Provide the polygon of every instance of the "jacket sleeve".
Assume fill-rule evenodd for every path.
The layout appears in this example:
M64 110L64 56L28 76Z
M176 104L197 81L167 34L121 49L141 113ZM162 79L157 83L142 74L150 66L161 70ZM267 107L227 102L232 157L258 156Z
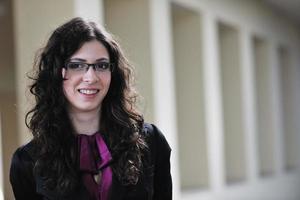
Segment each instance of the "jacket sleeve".
M37 195L35 191L35 183L33 175L33 162L31 158L28 153L24 149L24 147L20 147L22 148L17 149L12 158L10 170L10 181L13 191L16 200L33 199L31 200L39 199L43 199Z
M153 126L154 136L154 145L155 161L154 182L154 198L152 199L159 200L172 200L172 181L170 169L170 161L171 149L167 141L164 136L161 132L156 126L152 125Z

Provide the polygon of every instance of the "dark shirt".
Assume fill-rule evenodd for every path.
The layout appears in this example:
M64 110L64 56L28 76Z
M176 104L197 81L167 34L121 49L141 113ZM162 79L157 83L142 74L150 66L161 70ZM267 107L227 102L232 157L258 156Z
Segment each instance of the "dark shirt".
M162 133L153 124L145 124L144 126L143 133L149 148L148 160L150 160L150 164L143 168L142 173L137 184L135 185L130 185L126 186L121 184L117 177L113 173L112 178L112 182L110 190L110 200L172 200L172 181L170 171L170 157L171 149ZM43 179L32 171L37 158L34 143L31 142L17 149L12 158L10 173L10 180L16 200L81 200L92 199L83 182L78 189L67 196L66 195L62 196L59 191L51 190L43 187Z

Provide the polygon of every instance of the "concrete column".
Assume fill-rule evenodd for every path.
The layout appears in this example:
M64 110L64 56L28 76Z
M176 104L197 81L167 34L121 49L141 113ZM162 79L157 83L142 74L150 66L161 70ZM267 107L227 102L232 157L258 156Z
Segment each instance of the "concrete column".
M252 43L251 36L247 30L242 30L240 34L241 51L242 79L242 87L243 104L242 102L243 107L245 134L246 156L247 176L250 181L256 181L258 174L258 166L257 162L258 160L257 155L258 155L257 151L256 122L255 117L256 119L256 114L255 87L254 67L253 58L253 47Z
M203 40L204 48L203 54L204 62L203 69L204 77L205 103L206 123L208 143L208 159L210 175L210 181L211 187L214 192L219 192L223 187L225 183L224 176L225 178L224 163L224 144L222 110L222 103L221 89L218 48L217 25L216 19L206 12L203 16Z
M2 143L0 144L1 148L0 152L1 156L1 160L2 186L0 189L4 199L13 199L11 188L9 182L9 172L11 160L12 155L16 148L17 133L16 128L16 110L15 79L14 56L13 18L12 11L12 2L8 1L1 1L0 4L2 11L0 9L0 45L1 43L0 50L0 104L1 124L2 122L1 131Z
M299 87L300 89L300 50L300 46L294 48L295 50L295 52L293 54L293 61L292 63L295 80L293 86L295 91L300 91L298 89ZM300 130L300 106L296 106L296 103L294 104L295 106L295 128L296 130ZM300 102L300 92L295 92L295 102L299 102ZM300 154L296 154L299 156L296 156L297 160L296 165L299 166L300 166ZM300 142L300 135L297 131L296 134L296 138L298 145ZM300 146L299 144L297 149L300 151ZM300 36L298 42L300 45ZM295 89L297 88L297 90Z
M299 140L297 137L299 121L299 117L297 117L297 110L298 106L297 95L298 88L296 85L297 79L297 71L295 71L299 65L295 62L298 55L294 53L296 50L293 51L292 46L286 44L284 45L282 44L277 46L277 60L279 64L278 69L279 78L280 86L280 94L279 102L281 99L280 106L280 111L282 111L280 117L281 124L283 125L281 135L282 142L278 145L283 145L283 166L284 170L292 171L298 166L299 158Z
M202 33L201 15L193 10L182 6L182 7L174 3L172 6L172 27L174 67L176 83L175 82L176 90L177 129L178 135L180 176L181 176L180 182L182 192L185 193L191 189L195 190L196 189L202 190L208 188L208 174L207 151L207 135L205 127L204 101L203 76ZM195 149L198 153L194 156L186 156L195 154Z
M5 10L4 3L2 2L0 2L0 17L4 16L6 11Z
M293 91L295 92L294 97L294 102L295 100L294 107L295 111L293 125L294 123L294 132L296 140L296 143L298 147L296 150L297 152L297 149L300 149L300 135L298 131L296 130L300 130L300 105L299 107L297 102L300 102L300 92L297 91L299 91L298 88L300 88L300 66L299 68L300 62L300 46L294 48L294 51L292 55L293 60L292 63L293 75L294 79L293 84ZM299 167L300 165L300 154L296 154L296 160L295 164ZM298 44L300 44L300 39L299 37Z
M3 192L4 186L4 178L3 174L4 172L3 161L3 157L2 152L3 154L2 139L2 124L1 111L0 113L0 200L4 200L4 190Z
M20 0L14 0L13 4L14 28L15 32L14 36L15 46L15 57L17 102L18 128L19 137L18 142L20 144L24 143L30 139L30 135L24 123L24 117L26 112L31 108L30 100L32 98L27 88L30 83L26 75L32 68L35 54L37 50L45 45L48 38L51 33L56 27L72 17L74 17L74 0L67 0L63 1L57 0L52 1L42 0L41 1L31 0L26 1Z
M108 30L112 32L119 42L126 56L134 67L135 83L136 87L142 98L138 100L138 106L147 122L153 122L154 120L153 96L152 69L150 43L150 18L149 20L150 5L149 0L104 0L105 18L105 24Z
M102 25L104 21L104 17L103 12L104 14L103 7L103 0L87 0L89 1L83 0L74 0L74 8L75 16L79 16L89 20L95 21L101 23Z
M274 145L274 155L275 173L280 174L284 173L283 172L284 166L285 164L283 156L285 154L284 152L283 143L284 139L283 135L284 133L282 117L283 115L281 96L282 98L281 87L281 82L279 58L279 51L278 53L279 48L280 47L276 46L275 42L270 42L269 48L270 52L269 51L270 59L270 77L271 85L272 87L270 88L271 96L273 97L269 98L273 101L269 102L272 104L273 117Z
M174 74L172 48L171 21L170 5L168 0L149 0L150 5L151 47L152 62L153 84L154 106L154 118L156 123L164 133L172 148L172 153L171 162L173 181L173 196L175 200L180 200L179 181L178 149L177 142L176 113L176 108Z
M230 25L225 22L218 22L218 33L220 65L219 65L221 81L223 121L224 145L225 163L225 168L226 184L231 184L246 180L245 179L245 153L244 136L245 138L244 130L242 104L241 64L240 53L241 52L240 48L239 33L235 26Z
M270 50L269 41L265 39L254 37L253 39L254 53L255 73L256 111L257 139L256 141L258 146L259 170L259 174L264 177L269 176L273 174L275 169L274 141L274 118L272 88L273 88L271 78L272 77L271 73L270 54Z

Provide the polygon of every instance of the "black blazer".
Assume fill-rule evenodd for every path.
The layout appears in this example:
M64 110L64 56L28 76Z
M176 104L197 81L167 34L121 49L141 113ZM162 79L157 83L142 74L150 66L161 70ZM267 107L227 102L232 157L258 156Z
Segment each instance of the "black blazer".
M147 166L137 184L138 185L130 186L123 186L113 174L113 178L111 192L111 200L172 200L172 181L170 171L170 157L171 149L162 133L153 124L144 124L144 131L150 150L149 158L150 158L152 164ZM79 186L81 187L67 196L60 196L58 191L51 191L43 188L43 179L33 173L33 168L36 158L33 152L33 143L29 141L29 143L17 149L12 158L10 173L10 180L16 200L77 200L90 199L88 192L83 183Z

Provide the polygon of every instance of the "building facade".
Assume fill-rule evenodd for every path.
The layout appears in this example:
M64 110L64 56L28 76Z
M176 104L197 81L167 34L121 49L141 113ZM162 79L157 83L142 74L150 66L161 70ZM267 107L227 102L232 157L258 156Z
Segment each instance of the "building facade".
M16 148L30 140L30 134L24 123L24 116L30 107L32 101L27 89L29 82L25 74L31 70L36 51L44 45L52 30L72 17L79 16L100 22L117 37L129 58L136 68L137 87L143 97L139 106L145 115L147 121L155 123L166 136L172 148L172 170L175 200L239 200L243 199L256 200L276 199L281 200L300 200L300 155L300 105L300 26L288 18L275 12L271 7L259 0L118 0L25 0L1 0L0 5L0 90L1 137L0 184L0 199L14 199L8 179L9 168L12 154Z

